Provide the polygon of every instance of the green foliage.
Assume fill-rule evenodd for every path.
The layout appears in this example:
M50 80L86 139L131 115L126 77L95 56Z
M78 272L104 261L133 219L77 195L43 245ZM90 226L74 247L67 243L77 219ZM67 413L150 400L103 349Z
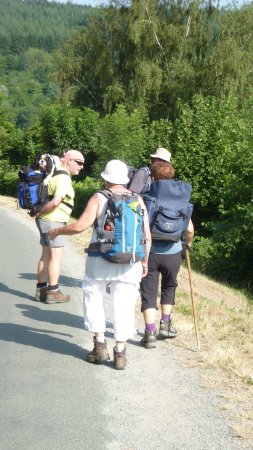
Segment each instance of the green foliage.
M95 171L98 175L110 159L118 159L122 160L128 164L137 167L143 164L145 137L145 133L143 129L143 123L144 119L142 113L138 111L134 111L132 114L128 114L124 106L119 106L113 114L107 116L100 121L99 141L96 153L98 157L98 161L95 165Z
M252 93L251 72L253 54L251 34L253 15L253 5L240 9L232 8L222 12L211 6L210 2L172 2L151 0L142 2L134 0L129 7L124 1L111 2L111 8L100 8L96 15L91 16L87 26L70 38L62 53L59 76L63 98L71 92L71 97L76 105L84 104L104 113L109 113L116 109L118 104L123 104L131 111L138 107L144 108L152 120L163 118L176 118L176 105L179 99L189 104L194 94L212 95L218 98L233 93L243 99Z
M231 96L220 100L210 97L195 96L192 102L192 107L181 104L178 117L174 125L173 146L175 153L174 159L178 172L179 177L189 180L193 186L194 214L193 218L197 234L200 238L195 239L194 248L194 263L196 268L214 277L222 279L252 290L253 270L252 272L253 216L252 193L253 186L252 143L252 118L250 112L251 101L247 102L240 108L235 97Z
M62 154L65 149L72 148L76 148L84 152L85 154L96 149L98 134L98 114L90 109L86 108L82 110L72 108L66 105L53 105L47 108L44 108L40 121L41 131L41 140L48 152L56 150L56 154Z
M84 182L73 182L73 186L75 191L75 199L73 211L72 213L73 217L78 218L84 210L89 199L97 190L102 188L102 181L97 181L99 180L87 176Z
M86 21L86 14L93 8L74 5L61 5L56 3L40 2L33 0L11 0L1 0L0 31L0 86L6 90L9 103L14 113L17 126L24 129L32 124L38 118L42 105L46 105L56 100L60 89L52 80L54 57L52 52L65 41L72 31L80 25L84 26Z
M10 167L8 163L3 161L2 160L0 167L0 194L15 197L17 196L17 184L18 182L17 167Z
M147 127L146 140L146 153L148 160L149 164L149 156L156 148L160 147L164 147L173 153L173 149L171 147L172 138L173 130L173 126L172 122L166 119L161 119L156 121L150 121Z
M4 55L12 53L17 54L32 47L41 48L47 51L51 51L55 48L63 44L67 37L74 28L86 23L84 12L88 12L92 8L68 4L64 5L53 2L30 0L0 0L1 13L0 18L0 53Z
M214 220L222 213L224 196L230 183L235 180L237 175L234 169L238 164L238 156L236 151L241 146L245 139L244 132L244 127L238 116L237 100L233 97L218 99L211 97L198 96L193 98L191 107L187 105L180 105L178 116L174 124L173 149L175 150L174 163L177 168L177 175L191 182L193 186L193 201L196 206L196 218L197 224L207 223L209 219Z

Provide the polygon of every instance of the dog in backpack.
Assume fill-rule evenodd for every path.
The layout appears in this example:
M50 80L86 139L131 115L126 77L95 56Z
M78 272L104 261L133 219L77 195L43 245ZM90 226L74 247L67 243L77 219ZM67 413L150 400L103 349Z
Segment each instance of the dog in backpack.
M45 174L45 177L43 181L44 184L47 185L50 179L55 172L60 166L60 159L58 156L47 154L41 154L37 156L35 163L35 170L36 172Z
M17 190L18 201L21 208L29 210L31 216L35 212L39 211L48 200L47 188L49 180L57 171L61 167L60 158L57 156L46 154L41 154L36 157L35 163L31 166L22 166L18 172L19 180Z

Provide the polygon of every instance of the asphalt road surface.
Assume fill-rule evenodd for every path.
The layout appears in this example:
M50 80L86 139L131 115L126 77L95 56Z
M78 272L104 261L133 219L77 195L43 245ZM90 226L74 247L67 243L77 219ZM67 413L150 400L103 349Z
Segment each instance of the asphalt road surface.
M64 305L48 305L34 301L37 262L40 255L40 248L37 229L32 219L20 214L15 209L0 207L0 253L1 257L0 280L1 323L0 328L1 364L0 449L7 450L139 450L146 449L169 450L250 450L249 446L236 436L219 407L219 393L201 387L201 381L197 368L190 368L183 364L180 349L175 340L159 342L156 349L146 350L139 345L143 329L142 317L137 314L136 327L140 330L134 339L127 344L128 365L125 371L115 371L112 362L99 366L86 363L85 359L92 346L92 334L83 330L81 285L84 269L84 256L70 241L66 247L60 282L63 292L71 294L71 302ZM111 319L110 302L108 297L107 318L107 339L111 358L114 343Z

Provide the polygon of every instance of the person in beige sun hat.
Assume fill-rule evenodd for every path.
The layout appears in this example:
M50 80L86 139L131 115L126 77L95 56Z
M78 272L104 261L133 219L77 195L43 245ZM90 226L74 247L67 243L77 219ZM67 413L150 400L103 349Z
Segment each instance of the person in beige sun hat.
M130 181L127 186L129 190L137 193L142 194L149 191L150 186L151 182L151 174L152 164L158 161L162 162L166 165L170 163L171 157L171 153L167 149L163 147L158 147L156 152L150 155L151 161L151 166L142 167L135 171Z
M161 160L163 161L170 162L171 160L171 154L166 148L160 147L159 147L154 154L151 154L150 156L152 160L155 159Z

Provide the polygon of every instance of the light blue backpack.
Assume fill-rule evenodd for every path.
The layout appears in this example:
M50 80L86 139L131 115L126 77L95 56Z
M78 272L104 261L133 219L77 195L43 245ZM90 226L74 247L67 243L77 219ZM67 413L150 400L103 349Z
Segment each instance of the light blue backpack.
M109 190L102 190L98 192L102 194L108 199L106 211L103 222L103 226L99 227L95 223L95 228L97 235L97 242L89 245L88 252L89 255L99 254L105 259L114 263L119 263L132 264L143 259L145 255L145 246L144 219L144 213L138 199L140 195L132 193L114 193Z

